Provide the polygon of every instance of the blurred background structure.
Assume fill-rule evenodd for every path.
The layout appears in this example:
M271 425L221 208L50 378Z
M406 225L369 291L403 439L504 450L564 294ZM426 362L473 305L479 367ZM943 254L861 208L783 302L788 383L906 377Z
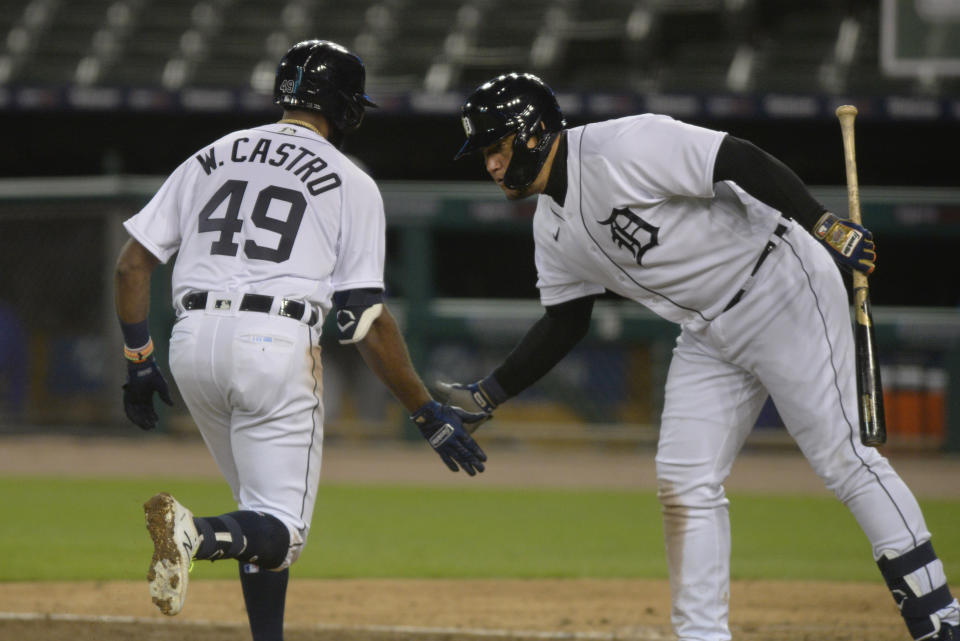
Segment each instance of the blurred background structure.
M570 125L651 110L748 138L792 166L828 208L846 211L841 141L833 111L838 104L856 104L858 157L865 219L877 235L881 259L872 284L892 446L960 450L960 290L950 260L960 241L960 191L955 156L960 140L960 2L950 0L349 0L0 0L0 275L0 430L69 429L136 430L124 422L119 394L124 369L112 303L112 263L126 235L119 223L146 202L164 176L192 152L230 130L276 120L271 94L276 63L293 41L313 37L335 40L362 55L368 67L367 92L380 104L346 146L382 186L389 224L387 276L392 304L402 318L415 361L425 376L475 380L495 366L539 314L529 224L534 202L506 203L475 161L451 161L463 137L456 110L472 87L504 71L534 71L555 88ZM589 338L536 388L502 408L488 438L557 441L584 440L628 447L655 441L666 364L678 329L612 296L598 305ZM350 349L324 343L329 434L346 437L404 434L402 412ZM154 279L153 336L165 338L172 322L167 266ZM782 437L776 412L768 406L761 418L758 439ZM166 430L192 430L182 402L163 416Z

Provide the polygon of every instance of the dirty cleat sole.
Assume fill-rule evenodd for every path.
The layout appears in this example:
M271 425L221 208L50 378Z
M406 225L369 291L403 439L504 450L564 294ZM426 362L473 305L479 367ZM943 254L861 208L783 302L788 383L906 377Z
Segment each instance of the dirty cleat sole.
M192 513L167 493L160 493L149 499L144 505L146 525L154 544L154 551L147 577L152 601L163 614L172 616L180 613L185 600L192 558L198 544L199 536L195 527Z

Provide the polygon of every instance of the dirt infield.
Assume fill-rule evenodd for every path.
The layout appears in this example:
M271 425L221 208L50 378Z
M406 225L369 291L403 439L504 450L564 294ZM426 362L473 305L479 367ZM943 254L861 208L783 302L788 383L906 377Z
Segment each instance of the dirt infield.
M308 641L414 639L425 641L444 639L602 639L649 641L670 638L668 588L664 581L626 580L295 580L291 582L287 611L289 639ZM0 620L0 638L25 641L67 639L110 641L130 639L219 641L223 639L249 639L237 581L192 581L186 608L177 618L163 618L150 603L143 583L0 584L0 601L8 611L55 614L58 619ZM889 595L880 584L737 582L732 588L732 624L737 638L747 641L839 641L843 640L902 641L906 635Z
M540 639L655 640L672 638L669 626L669 587L664 580L297 580L294 567L287 609L289 641L430 641L491 638L512 641ZM173 618L162 617L150 603L145 583L115 582L56 583L0 583L0 639L21 641L222 640L249 639L238 582L194 580L184 612ZM322 482L421 483L651 488L654 484L652 451L487 449L492 461L487 473L476 479L447 473L420 447L374 447L327 443ZM736 638L746 641L901 641L908 636L883 584L741 581L731 587L731 624ZM138 478L156 476L220 477L208 453L197 439L154 439L8 438L0 439L0 473L4 476L49 476ZM745 453L738 461L727 487L732 491L826 493L803 459L791 451L774 454ZM931 499L960 496L960 461L954 458L893 456L894 465L919 496Z

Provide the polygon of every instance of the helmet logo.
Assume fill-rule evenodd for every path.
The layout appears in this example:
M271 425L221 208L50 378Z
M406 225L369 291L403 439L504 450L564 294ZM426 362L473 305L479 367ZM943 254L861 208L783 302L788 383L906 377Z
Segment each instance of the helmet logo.
M472 124L467 116L462 116L462 122L463 128L467 137L472 136L474 132Z

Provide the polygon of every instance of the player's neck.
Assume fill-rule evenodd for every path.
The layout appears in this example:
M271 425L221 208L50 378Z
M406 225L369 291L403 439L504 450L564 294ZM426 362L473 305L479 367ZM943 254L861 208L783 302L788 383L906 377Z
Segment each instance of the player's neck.
M325 118L321 116L303 112L293 112L285 111L282 118L277 122L296 125L304 127L325 138L329 139L329 124Z
M528 193L532 194L535 193L539 194L546 193L550 176L560 147L560 142L565 136L565 132L561 132L554 140L547 158L531 188ZM556 202L562 204L562 198Z
M542 193L551 197L560 206L564 205L567 188L566 155L566 132L562 131L557 137L550 155L545 164L547 175L546 183Z

